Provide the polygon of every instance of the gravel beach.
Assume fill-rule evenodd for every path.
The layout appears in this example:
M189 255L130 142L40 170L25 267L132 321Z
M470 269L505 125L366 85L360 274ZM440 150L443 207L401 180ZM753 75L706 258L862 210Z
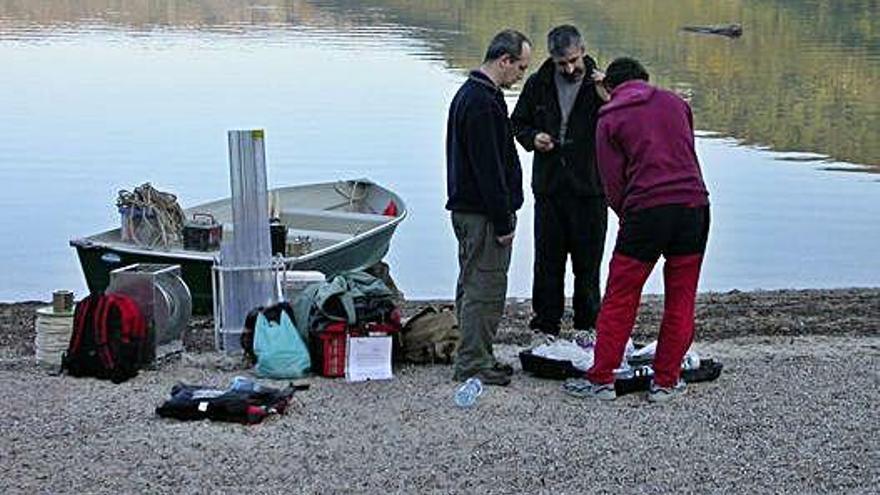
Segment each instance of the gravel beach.
M52 376L33 364L33 310L46 303L0 304L0 387L6 406L0 422L0 493L725 493L877 493L880 471L880 289L743 292L701 295L698 304L698 353L724 362L724 373L716 382L692 384L685 397L667 404L650 406L641 395L627 395L610 404L574 399L562 394L559 382L532 378L518 370L510 388L487 388L474 409L462 410L454 406L450 366L402 366L390 382L353 383L310 377L311 390L297 393L290 412L255 426L159 419L153 411L177 381L223 386L235 375L248 373L234 360L210 351L210 321L195 321L186 337L187 353L118 386L90 379ZM510 361L535 338L526 328L528 301L511 301L499 334L497 352ZM657 296L649 296L643 301L636 337L652 340L663 304ZM409 314L424 303L410 301L405 308Z

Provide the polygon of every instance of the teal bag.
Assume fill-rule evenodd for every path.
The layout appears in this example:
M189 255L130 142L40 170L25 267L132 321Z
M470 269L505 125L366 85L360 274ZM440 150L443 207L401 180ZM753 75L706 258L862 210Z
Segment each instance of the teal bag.
M311 365L309 352L298 331L285 311L281 311L280 321L276 323L268 320L264 314L260 311L255 325L254 340L254 352L257 356L256 373L258 377L283 379L290 378L302 378L309 370Z

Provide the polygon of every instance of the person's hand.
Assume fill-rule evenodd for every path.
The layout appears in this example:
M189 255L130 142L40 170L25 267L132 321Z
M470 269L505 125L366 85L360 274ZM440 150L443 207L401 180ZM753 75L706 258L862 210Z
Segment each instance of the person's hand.
M548 134L543 132L539 132L539 133L535 135L534 142L534 146L536 150L543 152L547 152L551 151L554 147L553 137Z
M610 94L604 84L605 73L595 68L592 73L592 78L597 95L604 101L606 102L610 100Z
M497 235L496 240L500 245L505 246L511 245L515 236L515 235L514 231L510 233L502 236L498 236Z

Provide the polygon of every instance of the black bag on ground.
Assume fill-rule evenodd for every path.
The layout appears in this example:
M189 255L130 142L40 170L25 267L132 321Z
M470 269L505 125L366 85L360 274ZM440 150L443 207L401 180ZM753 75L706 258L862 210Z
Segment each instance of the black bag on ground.
M307 389L308 385L296 386L292 384L283 389L264 386L260 386L258 390L223 390L197 385L189 385L180 383L173 386L170 396L163 404L156 408L156 413L161 417L183 420L199 420L206 419L247 424L257 424L271 414L285 414L295 391Z
M68 348L62 359L62 370L75 377L92 377L110 380L115 383L121 383L137 375L139 369L146 362L148 347L148 330L146 320L134 300L122 294L92 293L77 304L74 314L74 323Z

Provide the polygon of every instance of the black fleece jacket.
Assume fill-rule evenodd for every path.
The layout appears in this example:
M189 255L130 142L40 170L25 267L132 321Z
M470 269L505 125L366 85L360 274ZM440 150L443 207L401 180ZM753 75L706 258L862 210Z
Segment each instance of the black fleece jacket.
M486 214L494 226L496 236L506 235L515 229L515 212L522 206L523 200L521 165L517 154L507 108L502 91L482 72L473 71L454 97L449 110L446 141L448 210Z
M590 56L584 56L586 72L569 118L565 142L561 147L558 143L549 153L539 152L534 150L534 136L542 131L558 139L561 125L561 114L554 76L556 70L552 59L547 59L535 74L528 78L511 117L517 141L528 151L534 151L532 178L532 187L534 195L546 195L571 194L581 196L604 196L603 190L596 163L595 135L599 109L604 102L597 95L591 75L596 66L595 61Z

